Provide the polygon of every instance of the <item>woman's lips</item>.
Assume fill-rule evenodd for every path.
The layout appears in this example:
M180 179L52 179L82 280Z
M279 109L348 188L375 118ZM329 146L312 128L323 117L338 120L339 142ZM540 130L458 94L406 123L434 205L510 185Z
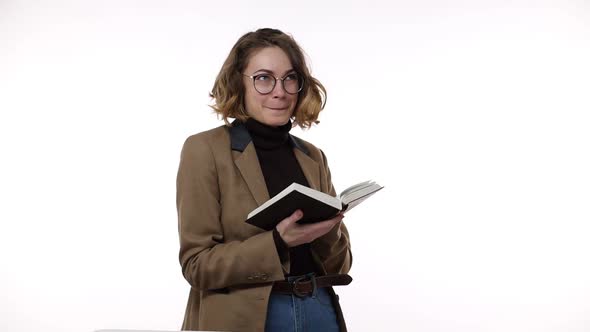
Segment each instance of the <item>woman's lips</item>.
M279 111L283 110L287 110L288 109L287 105L286 107L266 107L272 110L279 110Z

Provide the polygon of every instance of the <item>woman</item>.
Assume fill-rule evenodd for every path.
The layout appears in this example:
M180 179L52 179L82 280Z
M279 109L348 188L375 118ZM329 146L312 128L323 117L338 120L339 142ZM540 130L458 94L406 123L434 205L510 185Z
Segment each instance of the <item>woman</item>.
M347 274L352 262L348 232L342 221L343 215L314 224L300 225L295 222L302 217L299 210L277 224L274 230L266 231L245 222L247 214L292 183L296 182L335 196L326 157L319 148L288 133L293 123L307 129L315 122L325 103L325 90L319 81L311 76L300 47L291 37L276 29L260 29L243 35L233 47L218 75L211 94L215 101L213 108L225 120L225 125L189 137L183 145L177 179L177 202L180 242L180 261L184 277L191 286L183 327L188 330L253 331L346 331L336 293L331 286L350 284L351 279ZM231 125L227 118L235 118Z

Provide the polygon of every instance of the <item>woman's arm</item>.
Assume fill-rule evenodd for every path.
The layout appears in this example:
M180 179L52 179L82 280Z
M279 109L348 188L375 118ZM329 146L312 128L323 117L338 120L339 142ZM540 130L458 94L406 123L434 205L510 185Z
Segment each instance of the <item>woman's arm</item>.
M191 286L197 289L217 289L237 285L252 284L284 279L283 268L275 244L272 231L264 232L240 241L225 242L221 219L220 189L215 159L210 145L202 135L195 135L188 138L183 145L177 179L177 205L180 242L180 262L184 276Z

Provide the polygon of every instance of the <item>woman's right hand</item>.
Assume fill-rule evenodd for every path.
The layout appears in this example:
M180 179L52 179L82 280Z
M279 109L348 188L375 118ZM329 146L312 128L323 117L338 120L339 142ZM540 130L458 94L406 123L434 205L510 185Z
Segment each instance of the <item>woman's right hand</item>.
M335 226L339 227L340 223L343 219L344 215L340 213L331 219L311 224L307 224L301 225L296 222L302 218L303 214L301 210L297 210L290 216L286 218L277 224L276 228L279 234L288 247L292 247L311 242L329 232Z

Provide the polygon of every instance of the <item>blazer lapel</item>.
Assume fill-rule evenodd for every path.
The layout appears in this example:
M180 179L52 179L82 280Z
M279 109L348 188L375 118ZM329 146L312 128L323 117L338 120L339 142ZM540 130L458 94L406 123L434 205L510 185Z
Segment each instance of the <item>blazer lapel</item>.
M244 125L239 120L235 120L228 129L230 134L231 145L234 162L239 170L256 202L260 205L270 199L264 176L261 169L255 148L250 136ZM309 152L301 140L291 135L291 141L294 147L293 150L296 158L311 188L316 190L321 191L320 173L320 165L309 156Z
M294 148L294 153L297 160L311 188L316 190L321 191L320 182L320 168L319 164L299 148Z
M265 202L270 198L256 152L254 145L252 143L247 145L243 152L236 151L232 151L235 163L254 198L259 206Z

